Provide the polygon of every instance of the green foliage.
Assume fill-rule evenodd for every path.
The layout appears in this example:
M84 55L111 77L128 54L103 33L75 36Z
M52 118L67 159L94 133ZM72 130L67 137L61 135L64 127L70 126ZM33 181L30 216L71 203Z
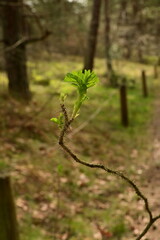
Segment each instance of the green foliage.
M0 162L0 174L4 174L8 172L10 169L9 164L8 164L3 160L1 161Z
M24 240L49 240L50 238L46 236L44 236L44 234L39 227L31 227L30 224L28 228L28 226L23 226L23 228L24 228L22 233L21 234L21 238Z
M80 71L69 73L66 76L64 80L65 81L70 83L77 88L78 96L76 101L74 105L73 113L72 114L72 118L75 118L77 115L83 102L87 99L87 89L93 86L98 82L98 78L94 72L92 72L89 70L84 70L84 72Z
M87 89L93 86L98 82L98 78L95 73L90 71L91 70L84 70L84 72L82 71L75 71L71 73L67 73L64 79L65 82L69 82L70 83L77 88L77 93L78 95L73 108L72 117L73 119L77 117L81 106L83 102L87 99ZM51 118L50 120L55 123L61 128L63 125L64 121L64 117L62 113L61 113L58 118ZM61 101L64 101L66 96L67 95L63 96L61 94Z
M76 235L76 239L80 239L80 237L83 238L81 237L87 234L89 235L90 233L90 229L88 228L86 228L86 221L85 223L83 217L79 216L79 217L74 218L74 220L71 220L70 223L70 227L71 231L74 235L75 237ZM74 240L75 238L73 237L72 239ZM88 222L87 224L89 224Z
M64 117L62 113L61 112L58 118L51 118L50 120L55 123L58 124L59 128L62 128L64 121Z
M57 167L57 171L59 175L63 175L64 170L64 166L61 164L60 163Z
M127 231L126 225L125 224L123 220L121 219L119 219L119 221L113 225L112 230L113 235L117 236L120 240L121 239Z

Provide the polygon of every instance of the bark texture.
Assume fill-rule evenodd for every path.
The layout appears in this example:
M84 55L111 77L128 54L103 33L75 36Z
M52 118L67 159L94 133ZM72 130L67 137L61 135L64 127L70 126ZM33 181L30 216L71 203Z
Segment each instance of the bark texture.
M102 0L93 0L93 4L92 13L91 22L89 31L88 40L87 46L85 54L84 69L91 70L92 72L94 65L94 59L96 50L97 40L98 31L99 25L100 12Z
M111 22L110 24L110 0L104 0L104 8L105 24L105 44L106 56L107 72L109 83L113 87L117 85L117 81L116 77L114 73L112 62L111 53L111 46L110 31L111 27L110 29Z
M129 125L128 114L128 110L127 97L127 93L126 86L127 85L123 84L120 86L120 95L121 111L121 122L124 127L127 127Z
M8 89L9 87L9 92L13 97L20 98L24 100L29 100L30 96L28 78L27 78L26 55L26 48L25 44L23 44L16 46L15 43L16 43L24 37L23 34L22 24L23 9L22 1L20 0L3 0L4 5L3 3L2 12L2 24L4 44L4 53L6 65L6 71L8 76L9 84ZM1 3L2 0L0 0Z
M143 69L142 72L142 87L143 95L144 97L148 97L148 93L147 80L146 73Z
M15 207L13 197L10 179L9 175L4 177L0 176L0 240L19 240L19 237L17 224Z

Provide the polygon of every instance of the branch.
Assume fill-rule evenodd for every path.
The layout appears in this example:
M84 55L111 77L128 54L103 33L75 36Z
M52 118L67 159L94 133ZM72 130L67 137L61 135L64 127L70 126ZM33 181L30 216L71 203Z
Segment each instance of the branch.
M7 52L14 50L16 48L27 44L34 43L36 42L45 40L51 33L50 31L46 30L43 35L39 37L35 37L29 38L25 37L19 40L12 45L8 47L5 48L4 51Z
M5 6L20 7L24 7L29 11L30 15L30 16L34 17L35 20L41 32L41 36L39 37L25 37L19 40L12 45L4 49L5 53L6 52L10 51L20 46L27 44L36 42L45 40L52 32L48 30L45 30L42 25L40 21L39 22L39 17L36 13L32 11L32 8L27 4L19 3L9 2L11 3L2 2L1 1L0 6ZM1 41L4 42L5 42L5 40Z
M28 18L35 18L35 14L34 16L33 13L25 13L21 16ZM38 19L43 18L43 20L46 16L47 15L40 14L36 14L36 17L40 18Z
M40 20L39 19L40 16L36 14L28 4L24 4L24 6L26 9L27 10L28 10L31 15L35 20L37 24L37 25L41 31L41 33L45 32L45 30L42 25Z
M13 7L21 7L21 8L25 7L27 11L29 11L30 14L26 15L24 13L24 16L34 17L36 22L37 22L37 24L43 34L44 30L44 29L40 21L39 22L39 17L42 17L42 15L38 15L33 11L31 6L25 3L21 2L16 2L18 3L12 2L10 2L8 3L4 1L5 2L1 1L3 2L0 2L0 7L6 7L4 6Z
M9 2L1 1L0 3L0 7L8 6L17 7L18 5L18 7L23 5L23 3L17 2L18 3L13 2Z
M24 43L23 41L22 44L27 44L36 42L45 40L49 35L51 35L52 32L47 30L43 33L43 35L39 37L35 37L29 38L24 39Z
M63 128L61 131L59 139L59 144L71 157L74 161L80 164L90 168L94 168L101 169L110 174L111 174L115 175L119 177L129 184L133 189L137 195L139 197L143 200L145 207L146 212L147 212L149 217L149 221L148 223L142 232L136 239L136 240L140 240L146 234L153 224L153 223L159 219L160 219L160 215L153 217L153 215L150 208L148 200L146 197L135 183L130 179L122 173L118 171L108 168L101 164L95 164L89 163L79 159L71 150L72 149L68 148L64 142L64 137L66 133L74 119L68 119L68 115L65 107L63 103L61 106L61 109L64 116L65 120Z

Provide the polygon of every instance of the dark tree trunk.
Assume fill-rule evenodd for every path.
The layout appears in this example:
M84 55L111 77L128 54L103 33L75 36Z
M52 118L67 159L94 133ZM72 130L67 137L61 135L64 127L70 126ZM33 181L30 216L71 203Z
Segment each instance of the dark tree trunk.
M121 121L123 126L126 127L129 125L128 114L127 94L126 85L124 84L123 83L120 87L120 95L121 111Z
M158 73L158 65L156 63L154 66L154 78L157 79L159 74Z
M102 0L93 0L92 16L91 21L89 33L87 47L85 54L84 67L84 69L90 69L91 71L93 70L94 62L95 53L96 49L97 39L99 24L100 13L101 5Z
M23 38L22 31L23 33L22 26L22 13L23 9L22 4L22 0L3 0L3 3L7 2L6 3L3 7L2 12L3 13L2 18L3 37L4 41L4 53L6 65L6 71L8 76L9 84L9 91L12 96L24 100L29 100L30 97L29 86L27 75L26 58L26 49L25 44L22 44L16 47L14 44L18 41ZM1 3L2 0L0 0Z
M110 0L104 0L104 6L105 22L105 40L106 56L108 77L110 84L111 85L113 86L116 85L115 81L116 79L114 77L114 73L112 64L111 53L111 49L110 32Z
M141 73L142 79L142 87L143 95L144 97L148 97L148 93L147 80L146 73L143 69Z
M5 177L0 176L0 239L3 240L19 240L18 228L17 227L16 213L15 208L12 191L11 187L10 178L9 176L3 176Z

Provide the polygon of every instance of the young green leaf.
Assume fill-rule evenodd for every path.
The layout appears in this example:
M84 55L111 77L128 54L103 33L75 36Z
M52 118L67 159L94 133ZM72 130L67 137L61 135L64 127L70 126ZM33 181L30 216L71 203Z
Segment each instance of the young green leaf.
M63 102L64 102L67 96L67 94L63 93L61 93L60 96L60 101Z
M64 80L65 81L70 83L77 88L78 96L76 101L74 105L73 113L72 114L72 118L75 118L77 115L83 102L87 99L87 89L93 86L98 82L98 78L95 73L90 71L91 70L84 70L84 73L83 71L79 71L75 72L75 71L71 73L67 73Z
M55 123L58 124L59 128L62 128L64 123L64 117L62 113L61 112L58 118L52 118L49 120Z
M55 122L53 123L58 123L58 118L51 118L50 121Z

